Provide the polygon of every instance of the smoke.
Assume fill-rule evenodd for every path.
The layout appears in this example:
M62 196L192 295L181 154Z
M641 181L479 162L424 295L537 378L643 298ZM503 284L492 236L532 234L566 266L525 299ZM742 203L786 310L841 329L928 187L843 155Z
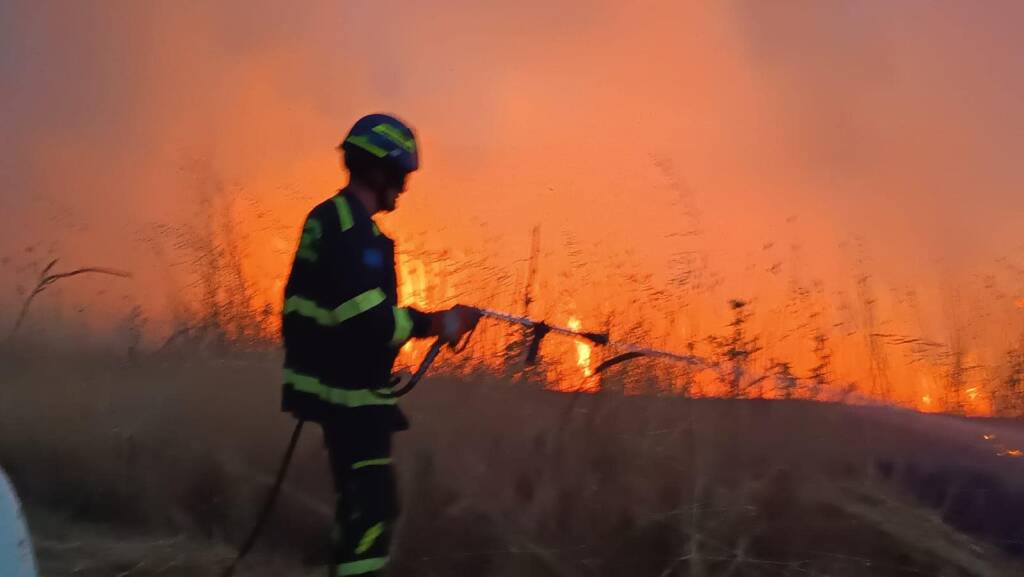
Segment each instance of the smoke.
M425 162L386 228L427 247L471 251L490 238L497 266L515 267L528 254L530 228L540 223L545 238L544 271L560 271L582 262L593 277L614 285L623 261L667 284L679 253L699 252L720 279L720 311L727 296L773 298L787 289L786 281L823 284L831 299L850 299L854 278L870 274L878 292L915 293L918 321L902 311L904 330L937 333L949 328L926 320L944 315L952 294L972 306L988 298L1008 316L1022 293L1021 267L1024 180L1016 157L1024 131L1021 113L1023 50L1015 32L1024 8L1017 2L727 2L715 3L525 2L493 3L443 0L431 2L323 2L298 10L277 2L151 3L4 2L0 8L0 130L0 206L10 224L0 231L0 255L5 259L4 304L10 301L34 262L52 254L70 262L132 269L137 277L109 310L138 301L156 316L169 297L184 298L188 287L174 284L175 259L154 253L151 240L161 224L194 222L203 186L234 194L247 212L247 267L269 287L284 274L302 213L343 183L333 148L356 117L371 111L394 111L418 128ZM579 254L564 255L563 240L571 239ZM586 308L585 293L572 306Z

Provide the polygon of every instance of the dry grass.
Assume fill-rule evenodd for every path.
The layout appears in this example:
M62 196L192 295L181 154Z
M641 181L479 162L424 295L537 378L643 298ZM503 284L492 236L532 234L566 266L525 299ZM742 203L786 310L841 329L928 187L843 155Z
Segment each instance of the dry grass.
M920 415L896 410L787 401L693 400L551 393L481 376L462 380L439 378L427 381L405 403L414 425L398 442L405 512L395 555L395 574L418 576L513 576L684 575L695 576L873 575L1010 576L1024 573L1007 551L1020 550L1018 526L991 511L1024 512L1022 460L997 456L981 433L996 430L1006 444L1024 436L1019 424ZM0 460L25 498L45 575L136 576L217 575L250 522L293 424L278 411L277 359L263 355L225 360L152 356L131 364L100 356L47 358L46 353L4 350L0 399ZM270 530L239 575L318 575L332 506L322 445L315 427L306 433Z

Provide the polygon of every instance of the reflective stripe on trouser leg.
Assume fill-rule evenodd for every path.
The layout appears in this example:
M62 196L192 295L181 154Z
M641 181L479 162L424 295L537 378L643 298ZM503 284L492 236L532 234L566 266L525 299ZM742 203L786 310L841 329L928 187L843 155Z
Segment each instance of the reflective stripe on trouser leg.
M332 540L332 576L343 577L350 575L372 577L381 575L388 565L391 536L398 513L397 488L390 455L390 433L360 435L350 431L335 430L328 424L324 428L338 498L335 523L336 528Z
M350 471L348 482L349 487L342 491L336 513L337 539L333 544L334 577L342 577L352 575L374 576L379 574L388 564L395 505L392 497L393 473L390 465L373 465Z
M358 575L369 576L380 574L378 572L386 568L389 562L389 557L372 557L337 564L334 573L335 577L342 577Z

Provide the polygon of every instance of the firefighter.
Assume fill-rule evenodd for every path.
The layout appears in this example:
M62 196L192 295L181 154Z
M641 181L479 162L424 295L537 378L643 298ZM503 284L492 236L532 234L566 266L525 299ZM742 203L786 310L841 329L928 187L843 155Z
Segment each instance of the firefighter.
M332 576L379 575L386 569L393 528L399 513L396 482L391 453L392 434L410 426L395 400L374 393L389 386L393 363L400 347L411 338L437 337L454 346L480 319L475 309L459 305L445 311L427 312L397 305L394 242L381 232L371 217L395 210L398 197L404 192L408 174L418 169L418 150L413 132L403 123L390 115L374 114L358 120L339 147L350 180L347 186L308 213L285 291L282 332L286 349L282 409L301 419L319 423L323 430L337 496L335 526L332 535Z

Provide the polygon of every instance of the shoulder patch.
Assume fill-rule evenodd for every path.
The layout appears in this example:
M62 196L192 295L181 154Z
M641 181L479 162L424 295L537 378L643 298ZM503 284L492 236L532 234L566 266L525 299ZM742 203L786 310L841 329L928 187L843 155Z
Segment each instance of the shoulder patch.
M363 262L367 267L374 268L380 268L384 266L384 255L382 249L370 247L372 248L366 248L363 252Z

